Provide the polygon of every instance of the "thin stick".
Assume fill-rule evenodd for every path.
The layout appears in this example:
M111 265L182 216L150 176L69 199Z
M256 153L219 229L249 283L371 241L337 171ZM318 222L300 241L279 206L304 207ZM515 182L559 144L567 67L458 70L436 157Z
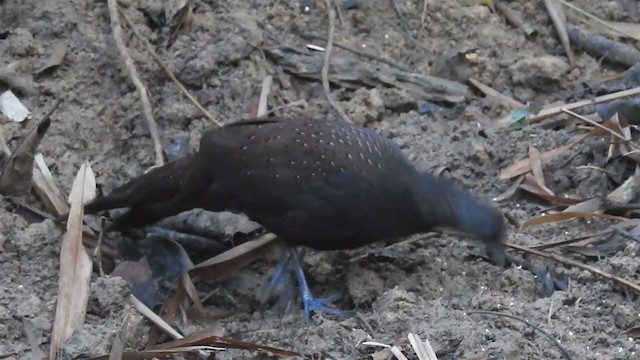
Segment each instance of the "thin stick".
M571 266L586 270L604 278L621 284L639 293L640 293L640 285L639 285L627 280L608 273L593 267L559 255L543 251L541 251L510 243L507 244L507 246L517 250L540 256L546 258Z
M407 72L414 72L413 70L406 66L387 59L381 57L377 55L369 53L335 42L333 42L333 46L337 47L342 49L364 57L373 60L381 62ZM313 39L327 41L326 37L309 33L300 34L301 37L307 39Z
M590 119L572 111L565 108L561 108L561 111L566 113L576 118L588 123L593 126L597 127L605 131L610 133L611 135L620 139L625 142L630 141L627 139L622 135Z
M506 317L515 320L519 321L537 330L550 340L555 345L560 349L565 359L571 360L572 359L567 350L552 336L538 325L533 324L526 320L517 316L498 312L492 311L487 311L480 310L476 311L468 311L467 314L475 314L492 315Z
M190 93L180 82L171 71L167 68L153 49L147 40L143 38L133 25L133 24L127 15L122 11L122 15L125 21L139 41L143 44L145 48L151 55L154 60L163 71L168 78L177 86L182 94L207 118L212 122L219 127L223 127L223 124L214 118Z
M330 60L333 42L335 27L335 12L333 8L331 0L326 0L329 22L329 26L327 44L325 48L324 61L322 72L322 81L325 94L330 104L339 114L344 121L351 122L351 121L344 111L334 100L331 95L331 91L329 83L329 75Z
M526 105L516 100L501 93L487 85L486 85L479 81L473 78L469 78L468 81L487 96L491 96L497 99L505 105L513 107L525 107Z
M137 70L132 60L122 39L122 30L119 18L117 0L107 0L110 15L112 31L115 42L121 57L128 71L129 77L136 87L138 91L144 116L146 120L154 146L156 161L155 159L156 166L162 166L164 162L162 151L162 147L158 130L152 111L146 88L139 78Z
M539 122L549 117L557 115L566 110L572 110L590 105L594 105L627 97L635 96L640 94L640 87L634 88L609 94L596 97L592 99L579 101L572 103L549 107L541 110L538 114L528 118L529 123Z

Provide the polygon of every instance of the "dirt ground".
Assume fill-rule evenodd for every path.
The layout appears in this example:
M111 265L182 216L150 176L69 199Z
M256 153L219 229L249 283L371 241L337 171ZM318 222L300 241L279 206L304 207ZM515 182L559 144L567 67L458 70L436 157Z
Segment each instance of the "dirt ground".
M562 359L559 349L539 332L509 318L467 313L474 310L498 311L521 317L541 327L570 351L573 359L637 359L640 345L625 331L640 324L640 308L636 294L588 272L535 258L569 280L569 288L544 298L534 275L521 267L499 268L479 256L483 251L472 242L451 236L416 237L379 252L380 244L347 252L325 253L307 251L303 260L313 289L319 293L342 289L344 297L335 305L357 310L358 316L341 321L316 313L311 324L304 323L300 310L285 316L258 306L259 289L269 279L275 259L267 256L217 285L220 290L205 305L234 309L231 298L244 309L221 321L179 316L174 325L186 334L209 327L220 327L228 337L291 350L325 359L391 359L389 350L361 344L366 340L396 345L414 360L406 335L411 332L429 340L441 359ZM103 1L0 1L0 68L11 65L16 74L32 74L45 63L56 45L63 43L69 47L62 65L38 75L16 93L37 120L49 110L57 98L63 100L39 149L62 190L67 194L82 161L88 158L105 193L154 165L153 145L142 114L137 91L129 79L114 43L107 4ZM461 6L457 0L429 1L422 21L423 1L396 1L419 45L407 39L390 0L370 0L342 13L342 22L336 20L335 43L377 54L423 74L459 77L449 59L458 52L475 54L475 61L466 69L473 78L523 103L547 104L568 99L580 84L593 84L625 69L578 51L575 67L569 65L542 1L514 0L505 3L520 13L538 33L529 38L484 5ZM309 14L301 14L297 0L219 2L194 0L192 27L177 36L160 57L214 117L226 123L244 118L260 93L262 80L269 74L275 76L269 102L273 108L304 98L306 106L282 109L282 115L337 116L327 101L320 81L299 78L277 65L265 50L284 44L305 53L305 44L326 45L324 40L304 40L299 34L310 33L326 36L328 25L324 2L319 0ZM497 178L502 169L526 155L530 144L543 152L567 143L574 135L585 133L575 125L527 126L521 129L493 128L492 122L508 114L511 109L471 88L463 102L445 105L437 114L422 114L418 107L424 100L397 89L359 86L355 91L334 87L333 95L349 116L394 138L421 169L448 167L444 173L488 200L505 192L513 182ZM32 328L36 344L47 353L56 301L61 229L48 220L29 222L3 199L6 210L0 213L0 358L29 359L34 354L24 328ZM150 97L162 141L188 136L190 147L196 149L201 131L212 124L182 95L125 27L124 39ZM128 289L122 278L94 275L86 325L62 347L63 358L107 354L125 316ZM605 173L577 167L602 164L607 154L608 138L592 138L545 165L546 185L558 194L586 198L606 195L615 188ZM510 224L508 241L525 245L564 240L609 228L606 220L575 220L519 229ZM618 251L606 257L571 257L637 283L640 279L639 244L629 241ZM550 209L549 204L519 192L495 205L520 222ZM159 14L162 3L143 0L125 10L143 36L156 45L169 38L167 30L153 29L138 7ZM617 1L580 0L572 2L608 20L631 21ZM126 341L128 349L143 349L151 325L137 315L131 319ZM33 126L33 120L20 125L3 119L0 125L6 140L13 141ZM216 353L216 359L271 358L261 354L237 350ZM334 47L334 55L375 65L373 61ZM35 207L45 209L35 196L24 200ZM628 176L629 166L620 165L620 177ZM203 295L212 288L202 285Z

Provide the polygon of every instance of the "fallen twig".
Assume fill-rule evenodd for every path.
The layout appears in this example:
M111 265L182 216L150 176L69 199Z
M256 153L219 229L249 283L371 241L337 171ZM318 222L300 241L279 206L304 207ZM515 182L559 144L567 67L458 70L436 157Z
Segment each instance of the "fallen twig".
M119 18L117 0L107 0L110 15L113 37L119 52L128 72L130 80L134 83L138 91L144 116L146 120L154 146L155 158L155 162L156 166L163 166L164 160L162 146L156 122L155 122L146 87L144 85L139 78L137 70L122 39L122 30Z
M492 311L476 310L478 311L467 311L467 314L475 314L492 315L506 317L515 320L519 321L537 330L544 335L555 345L560 349L562 353L564 358L570 360L572 359L567 350L553 337L547 332L537 325L533 324L526 320L516 316L508 314Z
M134 26L128 16L124 13L122 13L124 20L131 29L133 33L144 46L157 64L163 71L168 78L176 85L184 96L206 117L217 126L222 127L223 125L210 114L180 82L171 71L167 68L153 49L147 40L144 39Z
M413 72L410 68L404 65L381 57L377 55L368 53L336 42L334 40L333 45L334 46L342 49L364 57L373 60L381 62L407 72ZM328 41L326 37L309 33L304 33L299 35L303 38L311 40L313 39L317 40Z
M593 267L559 255L526 247L511 243L507 243L506 246L521 251L547 258L563 264L579 268L590 272L606 279L616 282L629 288L640 294L640 285L598 269Z
M628 66L632 66L640 62L640 53L635 47L622 43L617 42L596 34L587 33L583 30L574 26L569 29L568 34L570 40L577 48L581 48L591 55L598 58L603 57L611 61Z
M326 0L329 22L329 26L327 44L325 48L324 61L322 69L322 82L325 94L330 104L339 114L344 121L352 122L344 111L331 96L331 91L329 81L329 70L335 27L335 12L331 0Z
M521 29L527 36L531 36L535 35L537 31L531 27L528 23L524 21L520 15L514 11L501 1L495 1L494 4L495 8L504 15L505 18L514 26Z
M633 96L640 95L640 87L634 88L609 94L596 97L592 99L579 101L571 103L552 106L543 109L535 115L531 115L526 119L530 123L534 123L539 122L545 119L559 114L568 110L572 110L591 105L594 105L614 100Z
M505 95L473 78L469 78L468 81L484 94L495 98L503 104L507 106L518 108L519 107L526 107L526 105L512 98Z
M554 0L543 0L546 8L548 12L553 23L562 45L568 58L570 65L574 66L576 59L575 54L571 48L570 43L569 37L567 33L567 21L565 13L563 8L559 6Z

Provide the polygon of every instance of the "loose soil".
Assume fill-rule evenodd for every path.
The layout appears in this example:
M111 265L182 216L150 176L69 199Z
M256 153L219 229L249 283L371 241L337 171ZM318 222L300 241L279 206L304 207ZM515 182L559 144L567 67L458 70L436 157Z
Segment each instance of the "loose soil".
M219 321L191 316L179 316L174 325L187 335L201 328L219 327L227 337L291 350L328 359L390 359L389 350L361 344L366 340L398 345L413 360L406 334L412 332L429 340L441 359L561 359L560 350L539 332L509 318L467 313L476 309L509 313L539 325L573 354L573 359L636 359L640 346L625 331L639 325L640 311L636 294L586 271L533 258L569 280L568 289L542 297L538 278L522 267L499 268L482 258L482 250L471 241L446 235L427 238L417 236L379 252L381 244L346 252L325 253L306 251L304 260L312 288L319 293L341 290L345 296L335 305L357 311L357 316L340 321L318 313L308 325L297 308L285 316L259 305L259 291L273 270L274 256L264 258L215 286L219 290L205 305L243 309ZM62 190L67 194L82 162L88 158L105 193L154 166L153 145L142 114L137 91L128 78L114 43L107 4L103 1L0 1L0 67L11 65L16 74L31 74L45 63L57 44L66 43L68 50L62 65L39 75L16 93L38 120L58 98L63 100L39 149ZM428 1L423 22L423 1L397 1L419 46L407 38L390 1L370 0L355 9L342 11L342 22L336 21L335 42L374 53L424 74L459 76L448 60L458 53L475 54L467 69L474 78L523 103L545 104L568 99L579 84L592 84L624 70L578 51L576 66L570 67L542 2L521 0L506 2L538 32L531 38L482 5L463 6L456 0ZM304 32L327 36L328 21L322 0L307 14L300 13L298 1L230 1L225 3L195 0L192 24L159 56L215 118L226 123L244 118L260 93L262 80L269 74L275 75L269 102L274 107L304 98L307 106L282 109L282 115L337 116L328 103L319 81L301 79L281 70L266 58L259 48L276 46L275 40L304 52L305 44L326 45L324 41L305 41L297 35ZM505 192L513 181L498 179L499 171L525 155L531 145L543 152L567 143L574 135L585 132L574 125L530 125L520 129L496 129L490 125L511 110L471 88L467 100L431 115L419 113L416 100L406 93L378 87L347 91L334 87L333 95L350 116L396 140L421 170L446 167L444 174L489 200ZM3 200L6 210L0 213L0 358L30 359L34 351L25 334L25 324L33 329L36 343L47 353L56 301L61 229L48 220L29 222ZM162 141L188 137L190 149L196 149L202 130L213 125L176 89L125 26L124 40L149 93ZM87 322L62 348L62 358L107 354L127 312L128 287L121 278L94 274ZM604 173L579 166L604 164L609 138L592 138L545 165L546 185L558 194L585 198L606 195L616 187ZM508 241L524 245L563 240L607 229L611 223L605 220L576 220L518 229L510 225ZM639 282L638 244L630 241L612 256L576 259L634 282ZM548 210L550 205L520 192L495 205L520 222ZM137 7L159 14L162 3L143 0L125 10L144 37L156 44L170 37L166 31L155 31ZM572 2L608 20L631 21L616 1L581 0ZM151 325L138 315L132 315L125 339L128 349L143 349ZM4 119L0 125L6 139L11 143L33 126L34 121L17 124ZM215 355L217 359L268 358L257 353L232 349ZM617 168L622 179L629 175L630 163L620 160ZM370 61L334 46L334 55ZM45 208L35 196L24 200L35 207ZM202 295L212 287L202 284Z

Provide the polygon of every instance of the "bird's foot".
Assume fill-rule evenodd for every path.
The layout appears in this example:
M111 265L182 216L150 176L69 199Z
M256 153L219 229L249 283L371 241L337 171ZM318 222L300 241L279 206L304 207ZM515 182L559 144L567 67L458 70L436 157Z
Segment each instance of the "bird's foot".
M344 317L347 312L325 305L339 299L341 295L337 294L333 294L329 296L316 298L310 292L307 287L306 291L302 290L300 291L303 292L302 299L304 310L304 316L306 321L310 321L312 312L317 311L321 311L334 316L339 317Z
M293 261L294 271L297 278L303 304L305 321L310 322L312 312L317 311L321 311L341 318L347 314L343 311L326 305L340 298L340 294L335 294L325 297L315 297L308 286L305 275L299 260L298 255L295 249L291 248L289 250L289 258Z

